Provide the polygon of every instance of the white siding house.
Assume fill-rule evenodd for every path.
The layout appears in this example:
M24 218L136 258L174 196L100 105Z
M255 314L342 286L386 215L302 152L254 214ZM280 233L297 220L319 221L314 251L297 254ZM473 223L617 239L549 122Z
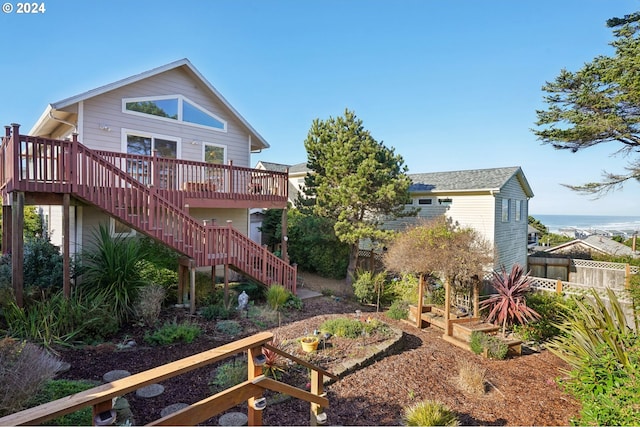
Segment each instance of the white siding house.
M387 229L399 229L415 223L420 218L432 218L439 215L445 215L461 226L474 228L491 243L494 249L494 268L498 269L504 266L508 271L516 263L526 268L527 262L528 216L528 200L534 196L521 167L506 167L501 168L410 174L412 185L410 186L411 202L407 207L419 208L418 216L397 219L384 224Z

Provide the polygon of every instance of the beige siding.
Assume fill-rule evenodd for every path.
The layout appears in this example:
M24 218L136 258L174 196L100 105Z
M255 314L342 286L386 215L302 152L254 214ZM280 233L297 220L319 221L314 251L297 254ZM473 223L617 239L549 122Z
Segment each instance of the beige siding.
M495 219L496 229L495 233L496 251L495 268L500 268L503 266L509 271L513 265L517 263L526 268L527 264L527 236L528 214L528 200L515 176L504 186L496 198L495 211ZM505 222L502 221L502 199L509 199L509 221ZM515 214L516 200L520 200L522 205L521 218L519 221L515 221Z
M227 221L231 219L233 227L245 235L248 235L248 220L249 222L248 210L244 209L210 209L192 208L189 212L190 216L201 221L215 219L215 224L219 226L223 226L227 225Z
M114 90L83 102L83 122L81 126L82 143L90 148L122 152L122 128L126 129L182 138L181 155L182 159L202 161L202 141L227 146L227 160L233 160L234 165L248 167L250 166L249 134L242 125L225 107L217 98L208 95L208 91L182 69L175 69ZM127 98L163 95L183 95L227 122L227 132L210 130L182 123L178 123L122 112L122 99ZM108 126L109 130L101 130L101 125Z

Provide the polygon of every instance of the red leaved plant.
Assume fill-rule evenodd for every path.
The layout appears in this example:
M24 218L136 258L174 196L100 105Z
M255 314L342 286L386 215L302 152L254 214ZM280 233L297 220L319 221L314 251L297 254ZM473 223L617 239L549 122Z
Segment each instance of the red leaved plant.
M481 303L481 308L491 308L486 320L490 322L495 320L502 325L502 335L506 336L506 327L515 323L516 321L522 324L541 317L536 311L526 305L526 300L525 295L532 290L532 282L531 278L520 265L514 264L509 274L503 266L500 272L493 271L493 277L492 284L497 293L489 295L488 298Z
M263 366L263 373L268 376L272 376L276 380L278 380L278 373L284 373L285 369L285 364L282 356L269 348L263 347L262 349L262 353L265 357L265 362ZM270 345L276 348L280 348L281 343L275 334L270 344Z

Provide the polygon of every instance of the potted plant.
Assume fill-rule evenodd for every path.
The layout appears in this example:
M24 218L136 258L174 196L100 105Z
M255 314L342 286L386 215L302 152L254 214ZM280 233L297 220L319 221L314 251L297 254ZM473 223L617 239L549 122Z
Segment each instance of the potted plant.
M317 336L306 336L302 338L301 337L300 341L303 351L307 352L308 353L316 351L319 343L319 340Z

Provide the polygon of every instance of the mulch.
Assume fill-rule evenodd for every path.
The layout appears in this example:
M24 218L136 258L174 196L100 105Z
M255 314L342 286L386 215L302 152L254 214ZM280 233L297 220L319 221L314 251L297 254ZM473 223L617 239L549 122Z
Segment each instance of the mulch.
M290 311L281 319L282 325L269 327L280 338L301 337L318 328L320 320L330 315L353 316L357 308L367 315L381 320L403 332L402 346L383 358L350 373L325 388L331 406L326 411L328 425L402 425L402 409L425 399L438 400L457 413L462 425L567 425L579 412L580 404L562 391L555 381L565 364L547 351L537 352L525 349L523 355L505 360L490 360L449 344L441 338L441 330L428 328L421 331L405 322L392 320L380 313L373 313L371 307L363 307L348 299L323 296L305 301L303 311ZM103 374L111 370L122 369L136 373L210 349L239 338L226 336L215 331L215 323L197 317L192 319L200 324L204 332L194 343L155 347L143 343L144 328L130 328L112 342L86 348L61 350L62 357L72 368L61 377L102 381ZM158 418L163 408L176 403L193 403L211 395L209 383L215 371L216 365L202 368L162 382L164 393L151 399L140 398L134 392L125 396L129 402L136 424L146 424ZM264 425L309 425L309 403L295 399L289 399L266 406L263 412ZM486 369L486 392L478 397L461 390L457 380L461 363L473 364ZM341 343L335 339L332 343L331 357L322 357L322 349L315 361L330 372L347 357L357 357L358 345ZM239 319L244 327L242 336L248 336L262 330L248 319ZM303 388L306 372L295 370L288 379ZM189 318L184 310L169 310L163 315L170 319ZM127 350L119 349L118 343L134 340L139 344ZM206 421L204 425L218 425L219 415ZM246 403L232 410L246 413Z

